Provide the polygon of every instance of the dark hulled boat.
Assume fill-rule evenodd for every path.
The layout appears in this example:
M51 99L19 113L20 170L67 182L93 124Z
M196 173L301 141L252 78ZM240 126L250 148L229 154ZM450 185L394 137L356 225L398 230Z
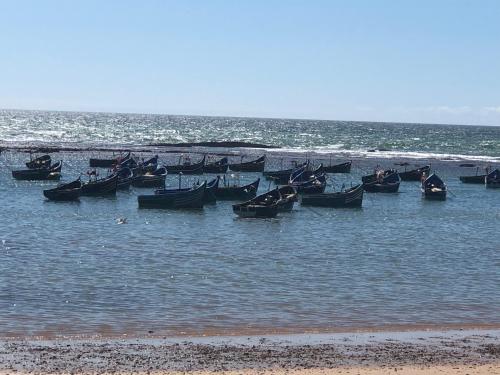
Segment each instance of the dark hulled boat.
M314 170L309 170L307 165L303 167L296 170L290 177L289 185L295 188L299 194L316 194L323 193L326 187L326 175L324 172L323 165L321 164Z
M146 172L145 174L134 177L131 184L135 187L143 188L160 187L165 187L165 181L167 174L167 170L165 167L161 167L151 172Z
M488 188L500 188L500 169L496 169L491 172L485 177L485 186Z
M248 162L244 162L233 164L229 164L229 168L231 171L242 172L263 172L265 167L265 162L266 158L265 154L257 159Z
M216 192L218 188L220 179L219 177L216 178L207 183L204 196L204 203L215 203L217 199Z
M343 163L334 165L324 166L324 172L327 173L350 173L351 171L352 161L348 161Z
M379 171L375 179L376 180L371 179L367 182L363 182L363 189L368 192L390 193L394 193L398 192L401 180L398 173L392 170L386 171Z
M134 175L132 170L130 168L126 167L117 171L116 173L118 176L117 189L120 190L124 190L129 189L129 188L132 183L134 179Z
M227 185L221 186L219 185L215 192L217 199L234 200L248 200L256 196L256 194L260 182L260 178L255 181L249 184L241 186L236 185Z
M434 173L422 181L421 188L422 194L425 199L434 200L445 200L447 193L447 187L445 183Z
M186 174L203 174L204 171L205 157L204 155L200 162L196 163L185 162L185 163L177 165L171 165L165 166L166 169L169 174L181 174L179 173Z
M228 163L228 159L227 157L223 157L223 158L219 160L212 163L209 163L205 164L203 168L205 173L217 173L223 174L227 172L229 164Z
M139 208L153 208L176 209L196 209L203 208L205 191L207 183L205 182L200 185L195 186L189 189L167 189L157 190L154 195L142 195L138 196L138 200Z
M90 158L89 163L89 164L91 168L110 168L130 158L132 153L128 152L127 154L121 155L120 156L108 159L92 158Z
M233 212L239 216L245 218L271 218L276 217L279 211L277 201L272 195L264 194L249 201L239 204L233 205Z
M90 180L86 183L83 183L81 189L81 196L102 196L115 195L117 190L118 181L118 177L117 173L112 175L101 179Z
M486 174L481 174L483 175L462 176L459 176L460 181L464 183L475 184L484 184L485 180Z
M297 170L307 166L305 165L309 164L306 162L294 168L274 171L265 171L263 172L263 176L268 180L272 180L277 184L287 184L289 180L291 175Z
M429 175L430 169L430 165L427 165L414 170L399 172L399 175L402 181L420 181L423 175Z
M460 181L464 183L475 184L483 184L485 183L485 179L488 174L490 168L486 168L486 173L484 174L478 174L479 172L479 166L476 170L476 175L463 176L459 176Z
M301 205L308 206L328 207L339 208L350 208L361 207L363 198L364 189L362 184L359 184L344 191L338 192L307 195L302 197Z
M59 180L61 177L62 162L60 161L47 168L43 168L33 169L24 170L12 171L12 175L14 179L21 180Z
M47 199L55 201L74 201L79 199L81 192L81 188L82 184L80 179L75 180L75 181L57 186L56 188L45 190L42 192Z
M51 164L51 156L49 155L44 155L31 160L30 161L25 163L27 168L30 169L48 168Z

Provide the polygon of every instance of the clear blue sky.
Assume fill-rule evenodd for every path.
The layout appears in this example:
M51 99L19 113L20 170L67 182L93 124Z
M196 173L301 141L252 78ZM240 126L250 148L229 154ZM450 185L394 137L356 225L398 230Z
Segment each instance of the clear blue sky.
M215 1L4 1L0 1L0 108L10 108L244 116L306 118L500 125L500 1L421 0L311 1Z

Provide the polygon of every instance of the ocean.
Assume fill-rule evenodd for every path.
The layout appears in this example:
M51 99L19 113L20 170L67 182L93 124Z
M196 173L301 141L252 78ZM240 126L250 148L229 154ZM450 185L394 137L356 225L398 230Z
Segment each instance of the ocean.
M500 191L459 182L458 175L474 174L486 166L500 166L500 127L238 118L2 110L0 114L0 147L6 148L0 157L0 336L72 335L160 335L317 330L349 330L398 326L500 324L500 245L498 239L500 224ZM394 163L409 162L408 168L429 163L448 185L450 193L446 202L423 201L417 182L403 182L398 194L366 194L361 209L308 208L297 204L293 212L262 220L239 219L232 213L231 202L218 202L199 211L138 210L137 196L153 190L132 188L112 198L83 198L77 203L46 202L41 191L57 183L13 180L11 170L23 168L30 155L24 149L42 146L73 148L52 154L53 160L63 160L63 181L70 181L88 170L88 157L108 157L114 153L95 150L129 148L142 158L158 153L163 164L175 164L182 153L193 152L193 161L208 153L228 154L233 162L267 153L267 169L280 169L307 158L327 163L354 160L351 174L329 176L328 191L356 183L376 167L401 168ZM280 147L276 149L166 148L149 144L230 140L262 143ZM212 176L184 176L184 186ZM239 175L243 183L263 176L256 172ZM178 176L167 176L169 186L178 186ZM267 181L261 180L260 193L273 186ZM460 167L467 162L475 167Z

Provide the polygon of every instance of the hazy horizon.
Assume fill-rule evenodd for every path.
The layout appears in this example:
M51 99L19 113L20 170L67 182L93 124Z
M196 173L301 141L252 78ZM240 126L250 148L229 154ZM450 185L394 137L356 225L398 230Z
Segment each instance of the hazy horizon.
M500 124L460 124L446 123L424 122L408 122L386 121L377 121L349 119L316 118L303 118L281 117L246 116L230 115L218 115L178 113L138 112L123 111L119 112L107 111L103 111L65 110L44 109L22 108L0 108L0 111L14 111L43 112L82 113L122 114L125 115L143 115L166 116L191 117L202 117L225 118L256 119L289 120L307 121L344 122L382 124L401 124L424 125L455 126L498 127L500 126Z

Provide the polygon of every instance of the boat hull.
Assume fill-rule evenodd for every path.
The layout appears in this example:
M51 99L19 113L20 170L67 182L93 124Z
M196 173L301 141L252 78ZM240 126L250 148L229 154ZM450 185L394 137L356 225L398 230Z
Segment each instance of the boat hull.
M204 183L195 189L183 189L172 191L167 191L151 195L142 195L138 196L138 202L139 208L170 209L199 209L203 208L204 202L203 200L207 183Z
M460 176L459 178L462 183L477 184L484 184L486 175L476 175L474 176Z
M364 190L361 184L357 186L352 188L345 192L331 193L325 193L306 196L302 197L301 205L308 206L324 207L339 208L357 208L362 206L363 196Z
M253 206L251 205L247 206L233 205L233 212L240 217L245 218L273 218L277 216L279 210L278 205L274 204L269 206L258 206L260 205Z
M348 162L336 165L324 166L324 172L327 173L350 173L351 171L352 162Z
M61 190L62 189L57 189L44 190L43 193L46 198L53 201L74 201L79 200L80 194L81 194L81 190L80 188L70 189L65 189Z
M363 184L363 188L366 192L377 193L397 193L401 184L398 182L396 183L373 183Z
M116 195L117 188L118 182L118 175L113 176L105 179L93 182L83 183L81 190L81 196L105 196Z

